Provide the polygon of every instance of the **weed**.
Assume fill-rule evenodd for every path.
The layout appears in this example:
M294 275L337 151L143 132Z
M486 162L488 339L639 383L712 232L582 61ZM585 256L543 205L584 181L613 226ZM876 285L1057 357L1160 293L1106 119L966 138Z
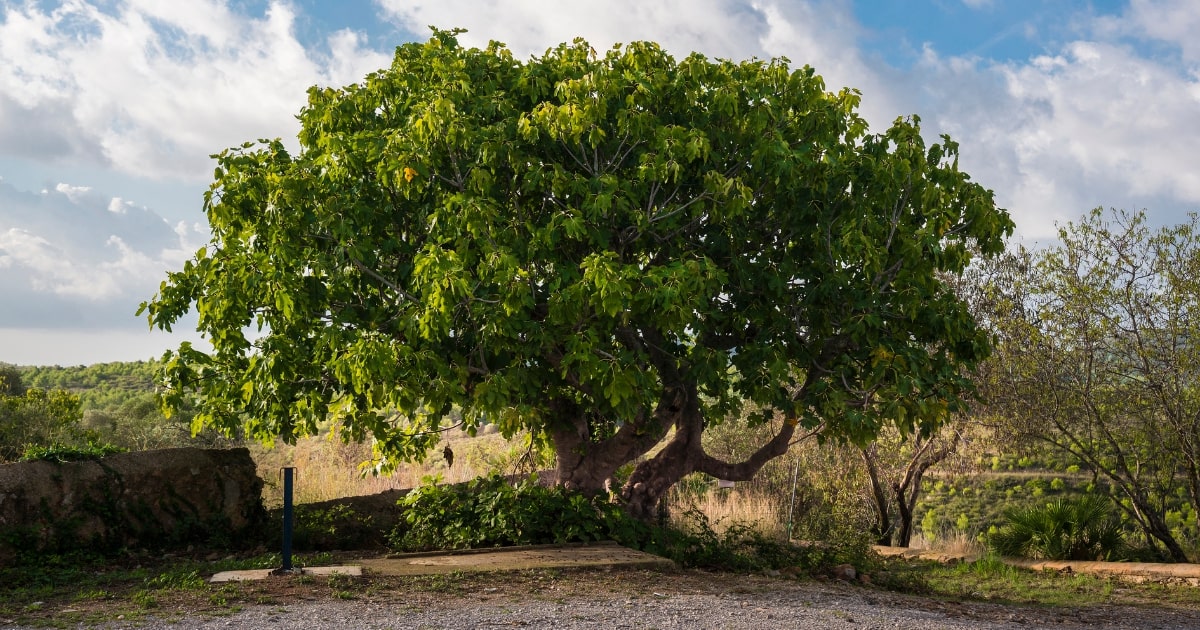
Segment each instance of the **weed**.
M359 581L352 576L340 574L334 574L329 576L327 584L331 590L331 596L337 599L348 600L358 599Z
M195 569L187 570L180 569L175 571L167 572L146 580L145 585L150 588L169 590L196 590L205 588L206 582Z
M617 538L629 528L628 517L616 506L599 497L591 498L556 487L545 487L538 484L534 476L514 486L497 474L459 486L423 485L398 502L406 519L389 536L391 547L406 551L418 551L600 540Z
M113 594L109 591L101 589L91 589L82 591L76 594L74 598L75 601L98 601L112 598Z
M47 461L61 463L86 460L95 460L111 454L127 452L128 448L90 441L83 446L76 446L54 443L47 446L29 446L21 456L20 461Z
M131 596L131 600L135 605L144 610L154 608L158 606L157 598L148 590L138 590Z

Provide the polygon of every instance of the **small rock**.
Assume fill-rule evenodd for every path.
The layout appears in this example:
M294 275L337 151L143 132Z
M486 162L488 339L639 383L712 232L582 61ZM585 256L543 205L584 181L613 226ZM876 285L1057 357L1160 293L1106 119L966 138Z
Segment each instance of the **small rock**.
M832 574L835 579L842 581L854 581L857 575L857 572L854 566L850 564L844 564L836 566L832 570Z
M764 571L765 575L769 577L779 577L782 575L781 571L773 569L768 569Z

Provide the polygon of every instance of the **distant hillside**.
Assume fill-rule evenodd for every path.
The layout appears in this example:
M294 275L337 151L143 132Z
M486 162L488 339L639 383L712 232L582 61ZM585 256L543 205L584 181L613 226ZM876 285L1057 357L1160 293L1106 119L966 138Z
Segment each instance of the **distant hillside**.
M157 361L138 361L134 362L114 362L72 367L40 367L18 366L25 386L46 389L66 389L80 396L83 409L107 409L114 408L140 395L155 391L155 378L161 364Z

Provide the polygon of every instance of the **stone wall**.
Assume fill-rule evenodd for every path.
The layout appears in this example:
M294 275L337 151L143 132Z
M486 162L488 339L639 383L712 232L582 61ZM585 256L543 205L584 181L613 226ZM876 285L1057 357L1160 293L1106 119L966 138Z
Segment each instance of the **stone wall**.
M262 528L265 516L261 500L262 483L247 449L209 449L183 448L118 454L91 461L56 463L41 461L0 465L0 560L9 560L21 551L50 552L86 548L104 552L127 548L164 548L194 543L224 545L252 540Z

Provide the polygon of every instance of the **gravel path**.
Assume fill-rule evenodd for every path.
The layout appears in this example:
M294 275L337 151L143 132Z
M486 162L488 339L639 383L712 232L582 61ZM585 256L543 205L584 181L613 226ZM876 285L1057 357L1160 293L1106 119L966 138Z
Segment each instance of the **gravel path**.
M436 598L404 599L401 593L364 596L355 600L317 599L266 606L250 606L228 617L189 617L174 623L152 618L108 624L107 628L166 627L178 630L230 628L302 628L318 630L378 629L573 628L718 628L762 630L772 628L821 629L1008 629L1040 627L1099 630L1136 629L1200 629L1200 611L1102 606L1078 610L1004 606L992 604L943 602L842 585L749 578L743 593L688 586L684 590L670 584L671 576L663 575L662 592L631 594L604 592L558 596L551 591L518 597L503 593L475 593Z

